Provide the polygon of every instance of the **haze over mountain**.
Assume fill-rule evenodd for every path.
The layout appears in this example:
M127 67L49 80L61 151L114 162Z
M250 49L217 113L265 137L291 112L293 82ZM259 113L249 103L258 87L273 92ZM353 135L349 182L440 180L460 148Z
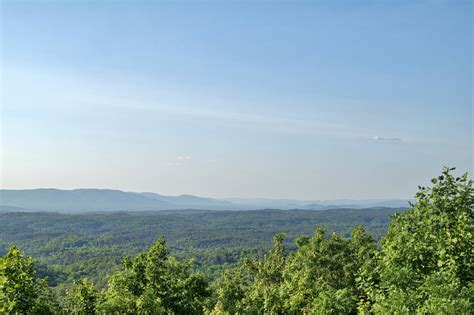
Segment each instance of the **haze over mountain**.
M78 189L70 190L48 189L27 189L23 190L0 190L0 210L7 211L48 211L71 212L106 211L146 211L191 209L214 210L239 210L272 209L300 209L317 210L339 208L399 207L408 206L407 200L351 200L347 199L339 200L308 201L288 199L246 198L233 198L223 199L207 198L190 195L168 196L150 192L141 193L107 189Z

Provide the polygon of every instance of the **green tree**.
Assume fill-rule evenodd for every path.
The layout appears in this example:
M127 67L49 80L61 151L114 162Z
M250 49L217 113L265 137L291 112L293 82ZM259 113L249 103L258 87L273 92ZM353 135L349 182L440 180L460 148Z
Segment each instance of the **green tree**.
M98 291L94 287L87 279L82 279L84 280L75 281L73 290L67 291L66 301L67 299L67 308L68 312L76 314L83 314L88 315L96 313L96 306L98 302L99 298Z
M371 235L368 234L362 226L357 226L352 233L350 244L357 270L355 275L357 297L358 309L360 313L368 313L370 308L371 303L378 292L378 290L380 279L378 271L379 261L379 257L377 247Z
M60 311L54 296L51 291L47 286L47 280L36 278L36 272L34 268L34 261L31 257L27 257L17 248L12 246L4 257L0 258L0 313L13 314L50 314Z
M217 301L212 314L273 314L282 313L283 309L283 305L280 292L283 281L283 271L285 267L286 260L283 243L286 234L278 234L274 236L274 243L268 254L261 260L254 259L245 261L240 268L232 271L226 270L217 282Z
M207 282L201 274L190 271L192 261L181 263L169 254L164 240L160 238L147 252L139 255L133 260L124 260L123 269L110 277L108 289L105 293L105 301L100 304L99 310L103 312L129 314L135 313L150 314L172 313L179 314L199 314L203 312L205 301L209 294Z
M246 306L244 299L247 297L253 278L246 266L242 266L234 270L225 270L220 278L217 279L216 289L217 301L212 314L242 314L245 312Z
M31 311L34 307L38 296L35 284L35 271L33 267L33 259L24 256L17 247L11 247L7 254L0 261L0 307L2 312L13 313L25 313Z
M283 306L281 294L281 286L283 282L283 273L286 263L286 258L284 252L283 240L286 234L278 234L274 236L274 243L268 254L261 261L255 260L249 261L247 265L254 275L254 279L245 300L247 305L246 309L248 313L267 314L278 314L283 312Z
M312 237L297 240L298 250L290 255L284 273L283 295L285 300L286 311L293 313L323 313L328 314L353 313L356 308L357 293L355 285L355 278L358 268L358 264L354 259L352 247L350 240L346 240L334 233L328 238L323 229L317 229Z
M378 270L380 281L376 294L369 293L374 298L372 310L378 313L425 313L448 314L471 313L474 305L473 285L474 267L474 239L473 226L474 220L473 209L474 201L472 181L468 179L467 174L456 178L450 173L455 169L445 168L440 176L432 180L433 187L419 187L419 191L416 195L416 202L409 211L395 215L386 235L381 242L383 248L380 254Z

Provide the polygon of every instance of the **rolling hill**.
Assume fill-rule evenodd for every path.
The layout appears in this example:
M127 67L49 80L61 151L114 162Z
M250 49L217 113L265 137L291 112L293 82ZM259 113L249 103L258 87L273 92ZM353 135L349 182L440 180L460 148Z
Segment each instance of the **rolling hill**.
M108 189L76 189L72 190L48 189L41 189L9 190L0 190L0 211L51 211L67 213L78 212L119 211L149 211L190 209L203 210L226 210L289 209L320 210L340 208L350 208L355 209L377 207L387 207L396 208L409 206L406 200L360 200L306 201L290 199L242 198L219 199L202 197L190 195L168 196L150 192L130 192Z

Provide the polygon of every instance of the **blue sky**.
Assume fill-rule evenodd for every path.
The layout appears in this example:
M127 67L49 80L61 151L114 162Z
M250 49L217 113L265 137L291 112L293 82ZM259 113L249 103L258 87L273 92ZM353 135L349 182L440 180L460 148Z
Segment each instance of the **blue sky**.
M473 171L472 90L472 5L470 1L386 1L196 2L122 1L20 2L3 0L1 4L1 187L6 188L52 187L69 189L84 187L113 188L132 191L152 191L165 194L193 194L216 197L263 197L317 199L350 198L409 198L445 165L455 166L462 171Z

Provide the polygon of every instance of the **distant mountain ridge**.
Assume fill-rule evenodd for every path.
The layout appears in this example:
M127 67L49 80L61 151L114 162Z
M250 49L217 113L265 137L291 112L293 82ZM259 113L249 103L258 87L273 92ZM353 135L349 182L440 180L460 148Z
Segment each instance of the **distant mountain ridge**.
M288 209L298 209L317 210L341 208L395 207L408 207L408 202L403 200L351 200L307 201L288 199L242 198L231 198L225 199L207 198L191 195L167 196L150 192L127 192L109 189L83 189L65 190L40 188L42 189L8 190L0 190L0 211L46 211L69 212L112 211L148 211L189 209L204 210L225 210Z

